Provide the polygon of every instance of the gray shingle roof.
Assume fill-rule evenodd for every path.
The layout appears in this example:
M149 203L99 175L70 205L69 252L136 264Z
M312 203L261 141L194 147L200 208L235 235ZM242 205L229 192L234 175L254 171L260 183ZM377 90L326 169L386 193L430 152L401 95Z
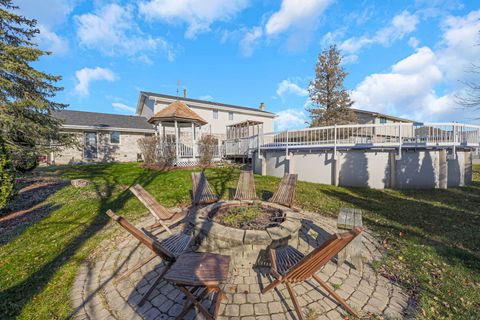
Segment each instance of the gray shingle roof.
M144 130L152 130L155 128L150 124L148 123L146 118L138 116L111 114L70 110L63 110L59 111L52 112L53 116L64 121L63 125L88 126L110 128L116 128Z
M178 100L186 102L188 106L188 102L195 102L209 104L213 106L220 107L226 107L235 108L263 113L269 116L274 116L275 114L271 112L265 111L263 111L258 108L254 108L235 105L215 102L211 101L196 99L173 96L164 94L160 94L146 91L141 91L141 95L142 94L149 96L160 97Z

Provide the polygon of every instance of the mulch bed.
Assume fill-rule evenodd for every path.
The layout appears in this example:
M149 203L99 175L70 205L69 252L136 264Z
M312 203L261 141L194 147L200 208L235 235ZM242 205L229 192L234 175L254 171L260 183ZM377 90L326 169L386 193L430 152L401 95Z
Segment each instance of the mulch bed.
M37 221L50 211L49 207L44 205L43 202L51 195L70 183L68 181L41 177L42 178L37 177L33 178L16 179L16 183L19 187L19 190L17 194L5 208L0 209L0 233L6 232L20 224Z

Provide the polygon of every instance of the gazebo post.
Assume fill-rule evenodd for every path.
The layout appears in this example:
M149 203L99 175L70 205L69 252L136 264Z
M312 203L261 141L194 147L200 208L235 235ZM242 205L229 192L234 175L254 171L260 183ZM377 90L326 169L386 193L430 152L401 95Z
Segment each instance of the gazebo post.
M191 123L191 127L192 133L191 131L192 148L192 158L194 158L196 157L196 153L195 136L195 123L193 122Z
M176 141L175 140L176 146L176 161L178 167L179 157L179 137L178 124L176 119L174 122L175 133Z

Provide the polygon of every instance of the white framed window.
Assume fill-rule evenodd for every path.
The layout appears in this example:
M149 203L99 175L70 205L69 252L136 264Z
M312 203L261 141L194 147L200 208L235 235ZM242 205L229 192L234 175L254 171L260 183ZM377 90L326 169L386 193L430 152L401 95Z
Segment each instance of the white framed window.
M387 123L387 119L384 117L380 117L380 124L386 124Z
M229 120L233 120L234 118L234 113L233 112L229 112L228 116L229 114Z
M120 132L118 131L112 131L110 134L110 143L113 144L119 144L120 142Z
M218 119L218 109L213 109L213 119Z

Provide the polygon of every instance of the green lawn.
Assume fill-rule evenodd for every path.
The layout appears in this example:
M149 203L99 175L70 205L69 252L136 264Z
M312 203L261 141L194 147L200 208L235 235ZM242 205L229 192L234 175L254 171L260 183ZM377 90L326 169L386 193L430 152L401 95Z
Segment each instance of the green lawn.
M336 215L341 206L356 207L364 209L364 222L383 242L387 252L385 260L374 263L378 271L399 281L419 302L417 318L477 319L480 309L480 166L475 166L475 183L467 187L444 190L372 190L360 188L345 188L309 183L299 182L296 201L298 206L325 215ZM133 221L147 214L146 210L125 188L139 182L166 206L188 205L190 201L190 170L163 172L145 170L134 164L111 164L43 169L40 173L62 176L66 178L88 178L94 182L91 186L80 189L67 186L48 197L41 205L46 216L34 223L23 225L14 230L0 236L0 318L43 319L66 319L72 311L69 306L69 294L78 266L91 256L99 242L113 233L117 228L106 228L109 221L104 213L109 207ZM239 171L229 168L207 170L206 175L215 191L228 198L229 190L235 186ZM257 191L261 197L276 189L278 178L256 176Z

